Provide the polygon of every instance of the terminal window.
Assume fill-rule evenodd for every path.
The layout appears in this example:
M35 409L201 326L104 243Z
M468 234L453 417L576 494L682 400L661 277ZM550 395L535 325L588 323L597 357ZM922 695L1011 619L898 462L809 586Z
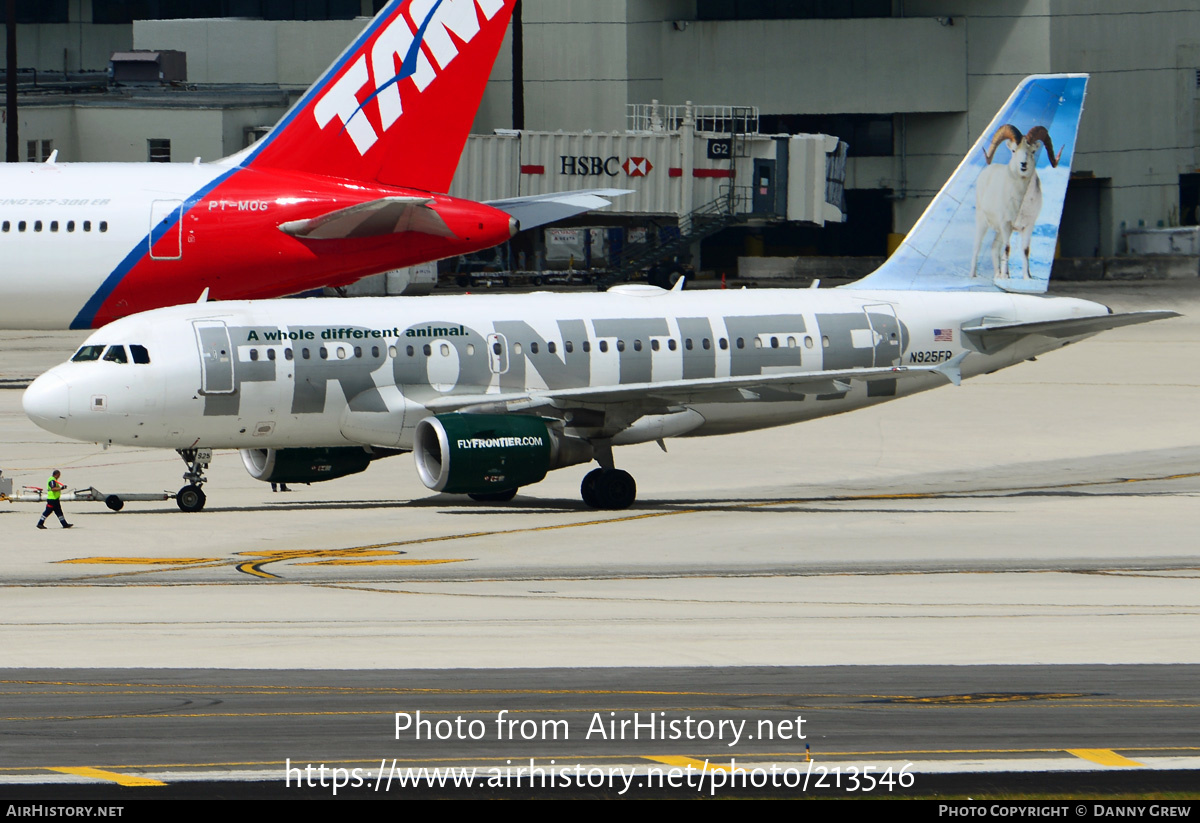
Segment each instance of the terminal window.
M148 158L150 162L170 163L171 159L171 141L168 139L148 139Z

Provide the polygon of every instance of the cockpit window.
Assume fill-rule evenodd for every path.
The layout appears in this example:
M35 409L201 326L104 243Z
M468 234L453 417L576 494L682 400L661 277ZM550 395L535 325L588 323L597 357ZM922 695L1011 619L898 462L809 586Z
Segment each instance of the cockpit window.
M105 348L105 345L85 345L79 349L77 353L71 358L72 362L83 362L99 360Z
M126 364L128 361L124 346L119 345L115 345L109 347L103 358L105 361Z
M147 349L143 346L135 344L131 344L129 348L134 364L150 364L150 357Z

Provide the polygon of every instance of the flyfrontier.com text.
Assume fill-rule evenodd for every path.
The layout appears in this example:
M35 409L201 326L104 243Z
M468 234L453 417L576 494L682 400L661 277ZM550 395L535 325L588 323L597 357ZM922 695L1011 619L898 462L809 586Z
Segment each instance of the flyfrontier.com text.
M585 740L720 741L732 748L744 740L803 740L808 737L804 732L805 719L801 716L780 720L761 719L754 723L726 718L713 720L691 716L673 717L666 712L634 712L623 715L611 712L594 712L581 738ZM531 741L570 740L572 736L568 722L563 719L520 719L511 717L509 710L500 710L492 721L475 718L423 718L420 711L395 713L395 739L409 738L422 741L469 740ZM575 734L577 740L581 734L577 727Z

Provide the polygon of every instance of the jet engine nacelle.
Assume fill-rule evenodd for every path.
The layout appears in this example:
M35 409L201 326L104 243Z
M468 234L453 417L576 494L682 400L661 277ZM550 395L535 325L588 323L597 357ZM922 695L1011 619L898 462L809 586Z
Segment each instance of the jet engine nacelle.
M369 451L361 447L328 447L324 448L266 449L241 449L240 453L245 467L249 474L257 480L274 483L310 483L336 479L364 471L373 460L396 452L381 453Z
M413 453L420 480L431 490L448 493L486 494L511 490L540 481L550 470L593 460L592 444L578 438L567 437L549 426L544 419L530 416L497 414L468 414L454 413L425 418L416 427Z

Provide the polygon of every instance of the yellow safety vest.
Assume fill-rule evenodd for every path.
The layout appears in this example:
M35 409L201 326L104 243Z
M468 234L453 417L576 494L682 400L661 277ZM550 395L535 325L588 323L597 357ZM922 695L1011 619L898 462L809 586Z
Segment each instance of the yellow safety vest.
M52 476L48 479L46 486L47 500L59 500L61 497L61 490L63 486L57 479Z

